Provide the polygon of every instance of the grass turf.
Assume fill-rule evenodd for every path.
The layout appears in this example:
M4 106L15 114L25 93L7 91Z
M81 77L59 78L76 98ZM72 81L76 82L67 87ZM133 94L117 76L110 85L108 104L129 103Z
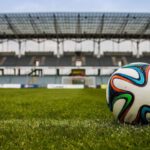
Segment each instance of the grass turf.
M0 149L5 150L48 150L46 149L55 150L90 150L111 149L115 150L126 149L140 149L149 149L150 145L150 126L141 126L121 125L116 123L113 118L107 106L105 98L105 91L96 89L72 90L55 90L39 89L35 90L29 89L14 90L10 89L4 90L0 89Z

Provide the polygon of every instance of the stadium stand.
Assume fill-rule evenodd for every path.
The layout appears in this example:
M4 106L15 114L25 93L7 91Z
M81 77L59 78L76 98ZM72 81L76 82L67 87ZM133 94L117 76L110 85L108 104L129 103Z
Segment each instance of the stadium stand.
M117 68L132 62L145 62L150 63L150 52L146 51L140 53L140 40L150 40L150 34L149 23L150 13L23 13L15 14L8 13L10 14L0 14L0 41L1 39L0 48L0 84L37 84L44 88L49 84L61 84L64 82L73 84L76 83L80 83L79 80L83 83L96 84L94 85L106 84L110 76ZM110 39L113 42L118 44L122 41L128 40L135 41L136 46L135 50L113 51L114 47L107 50L102 50L101 43ZM91 51L77 47L85 40L91 40L93 43L93 47ZM28 40L36 42L38 46L37 49L32 51L32 45L29 46L30 51L25 49L25 47L21 44L28 41ZM40 43L47 41L48 40L55 42L55 50L51 47L47 48L44 44L45 51L40 49ZM75 50L66 50L64 44L67 39L75 42L76 48ZM18 50L12 50L8 49L8 41L13 39L18 45ZM3 44L7 42L7 49Z
M59 58L58 58L55 56L48 56L44 55L38 56L35 55L31 56L23 56L20 58L17 56L6 56L0 57L0 66L36 66L36 61L40 62L39 63L39 66L72 66L76 66L76 65L72 60L75 55L73 53L72 56L65 55ZM97 58L92 55L90 56L84 56L84 65L82 66L111 66L113 65L112 61L112 57L110 56L102 56L101 58ZM77 59L82 61L82 58L77 57L79 58Z
M55 57L57 56L45 56L47 55L42 56L38 56L32 55L34 56L23 56L20 58L17 57L19 56L1 56L0 59L0 66L7 66L11 67L20 66L36 66L36 65L36 61L40 62L39 63L37 66L42 66L53 67L58 66L56 67L69 66L76 66L76 65L73 61L73 56L63 56L60 58ZM93 56L84 56L84 64L81 66L91 66L89 67L96 66L94 67L102 66L106 67L115 66L120 66L119 63L120 62L121 62L121 66L129 63L138 62L145 62L150 63L150 57L148 56L144 56L144 55L139 58L136 58L136 56L130 55L131 56L126 55L122 56L115 55L109 56L101 56L101 58L98 58L92 55ZM82 61L82 57L78 60Z

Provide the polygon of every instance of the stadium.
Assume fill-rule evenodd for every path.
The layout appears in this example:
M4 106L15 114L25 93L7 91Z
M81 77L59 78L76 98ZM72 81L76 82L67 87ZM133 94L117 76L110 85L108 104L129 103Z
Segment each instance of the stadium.
M56 87L60 85L76 84L77 85L82 84L87 87L98 87L107 84L108 79L115 69L123 65L133 62L145 62L149 63L149 57L150 53L149 50L150 46L149 39L149 18L150 14L138 13L24 13L20 14L0 14L0 35L1 41L0 48L0 82L5 88L5 84L17 84L21 84L22 87L32 87L33 85L36 87L50 87L56 85ZM142 51L140 48L143 43L146 45Z
M124 65L134 62L143 62L150 63L150 13L130 13L76 12L50 12L46 13L0 13L0 93L1 95L0 100L1 104L0 109L0 148L3 149L81 149L137 149L145 149L149 147L149 126L144 127L120 125L115 122L107 107L105 95L105 91L107 83L110 77L115 70Z

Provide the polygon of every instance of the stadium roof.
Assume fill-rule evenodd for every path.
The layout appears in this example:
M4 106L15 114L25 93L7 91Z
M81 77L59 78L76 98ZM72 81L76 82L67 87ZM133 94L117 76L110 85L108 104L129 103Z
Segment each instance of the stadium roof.
M122 38L129 39L133 38L142 39L150 39L150 13L93 13L66 13L68 12L62 13L54 13L16 13L0 14L0 39L17 39L46 38L50 38L48 39L55 38Z

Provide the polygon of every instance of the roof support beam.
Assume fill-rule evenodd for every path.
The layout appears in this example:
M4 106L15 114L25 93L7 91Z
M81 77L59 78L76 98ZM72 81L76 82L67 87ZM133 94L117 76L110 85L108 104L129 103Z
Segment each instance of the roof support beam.
M54 23L54 27L57 38L59 38L59 36L57 35L61 34L61 31L59 26L58 23L57 19L55 14L53 14Z
M22 47L22 43L19 39L18 44L19 48L18 46L19 50L18 48L19 51L18 54L18 58L21 58L21 51Z
M62 54L61 55L65 54L64 53L64 39L62 42Z
M18 34L19 36L20 32L14 25L14 23L13 25L10 19L7 15L4 15L4 17L8 24L8 26L14 34L15 38L19 39L18 38Z
M93 43L93 55L96 56L96 40L94 38Z
M81 23L80 18L80 14L78 14L77 19L76 32L76 34L82 34Z
M41 32L34 20L30 14L29 15L29 19L32 27L35 33L36 34L40 34Z
M100 58L101 56L101 38L98 42L98 53L97 58Z
M72 34L57 34L59 35L53 34L46 34L46 38L49 39L57 39L59 36L59 39L76 39L76 41L82 41L82 39L100 39L98 38L105 39L142 39L140 38L144 39L148 39L148 40L150 39L150 35L149 34L145 34L141 36L142 35L136 34L122 34L124 35L116 34L105 34L99 35L93 34L89 34L83 35L85 34L80 35ZM17 35L17 37L13 34L3 34L1 35L0 33L0 39L19 39L17 38L22 39L40 39L38 38L43 39L45 39L45 34L39 34L38 36L35 34L23 34Z
M82 31L80 18L80 14L78 14L77 18L76 31L75 30L76 36L81 35L82 35ZM76 41L76 43L77 45L81 43L81 38L77 38Z
M96 31L96 35L97 34L101 35L103 31L104 25L104 21L105 15L103 14L100 20L100 23Z
M57 58L60 58L60 42L61 41L57 40Z
M136 42L137 46L137 53L136 57L139 58L140 58L140 46L139 48L140 41L138 41Z
M129 15L130 17L129 13L124 20L120 28L118 29L117 34L124 34L124 32L129 20Z
M141 34L141 39L142 37L145 33L150 27L150 18L149 20L148 18L147 23L137 32Z

